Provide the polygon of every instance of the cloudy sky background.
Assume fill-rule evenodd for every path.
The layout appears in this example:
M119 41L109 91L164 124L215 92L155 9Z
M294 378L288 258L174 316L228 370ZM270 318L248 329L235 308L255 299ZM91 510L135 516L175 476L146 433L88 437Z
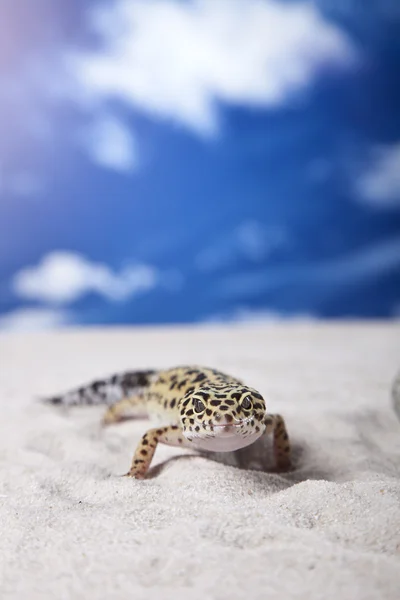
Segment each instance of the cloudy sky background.
M359 1L185 0L118 0L81 2L77 0L0 0L0 329L24 330L69 325L221 321L248 319L386 317L400 316L400 5L394 0Z

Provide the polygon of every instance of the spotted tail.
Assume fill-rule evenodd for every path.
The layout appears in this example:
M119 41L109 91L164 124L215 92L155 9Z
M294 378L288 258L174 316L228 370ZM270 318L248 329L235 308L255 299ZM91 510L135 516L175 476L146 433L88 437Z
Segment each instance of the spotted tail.
M144 391L154 380L157 375L157 371L150 370L144 371L134 371L115 374L107 378L94 381L84 386L69 391L63 394L43 399L45 403L56 405L70 406L99 405L111 405L123 398L137 395Z

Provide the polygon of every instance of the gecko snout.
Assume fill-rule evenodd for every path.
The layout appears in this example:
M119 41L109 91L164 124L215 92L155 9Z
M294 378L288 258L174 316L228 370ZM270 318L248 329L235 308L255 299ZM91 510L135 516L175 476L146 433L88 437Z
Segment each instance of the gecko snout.
M233 417L229 414L227 414L215 413L214 418L214 426L219 427L221 427L229 429L231 426L236 424L234 421Z

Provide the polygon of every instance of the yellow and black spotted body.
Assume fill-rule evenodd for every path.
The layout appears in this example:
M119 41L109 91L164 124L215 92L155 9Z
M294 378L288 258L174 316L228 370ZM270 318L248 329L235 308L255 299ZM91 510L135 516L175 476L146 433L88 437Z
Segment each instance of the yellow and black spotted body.
M144 478L149 467L158 443L208 451L229 452L248 446L264 434L272 433L275 457L278 468L284 470L290 468L290 445L284 421L280 415L267 413L264 399L258 391L243 384L240 380L213 369L195 366L185 366L157 371L152 370L127 372L94 382L62 395L46 399L50 404L71 405L100 404L109 405L102 422L105 426L130 418L146 417L158 422L157 426L148 430L143 436L136 449L128 475L140 479Z

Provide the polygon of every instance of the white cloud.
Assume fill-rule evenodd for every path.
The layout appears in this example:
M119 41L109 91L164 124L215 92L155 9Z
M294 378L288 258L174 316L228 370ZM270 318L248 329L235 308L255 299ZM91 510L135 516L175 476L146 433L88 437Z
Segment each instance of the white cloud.
M201 271L213 271L228 267L233 264L238 260L245 259L255 262L261 262L266 260L276 251L287 246L289 242L288 234L282 227L272 226L267 227L263 224L255 220L248 220L242 222L239 226L225 234L220 234L204 249L196 256L195 261L196 267Z
M337 289L335 293L347 286L352 287L368 282L386 274L394 273L400 266L400 238L395 238L372 246L361 249L347 256L331 260L326 260L307 265L301 268L297 265L271 267L267 270L263 268L252 272L243 272L221 279L217 287L217 292L223 297L235 298L248 297L255 293L259 294L279 290L286 286L314 286L313 293L315 297L319 288L322 294L331 293L334 285Z
M258 107L274 105L283 101L293 92L307 85L312 79L319 67L329 62L345 67L354 62L355 51L348 39L335 25L326 22L312 3L285 4L270 0L195 0L188 2L166 0L118 0L111 5L104 4L91 12L91 25L103 42L103 49L95 52L68 53L67 64L77 84L76 93L80 100L97 107L109 100L117 99L157 117L171 119L201 133L213 133L218 125L216 101Z
M374 163L368 166L357 182L357 186L362 199L372 206L385 207L391 208L400 206L400 143L374 150Z
M25 268L15 275L12 282L13 291L22 298L33 299L56 304L65 304L73 302L88 293L94 292L112 301L121 301L152 289L157 283L157 273L152 267L145 265L138 265L126 268L119 273L114 273L105 265L101 263L92 263L82 256L74 253L57 251L46 255L37 266Z
M21 308L7 313L0 316L0 331L15 332L35 331L59 328L71 324L72 320L71 315L64 311L45 308Z
M84 146L95 163L103 167L122 172L129 171L135 167L137 162L137 157L136 144L133 135L128 127L120 120L112 116L109 115L101 117L94 121L90 127L86 129L80 137Z

